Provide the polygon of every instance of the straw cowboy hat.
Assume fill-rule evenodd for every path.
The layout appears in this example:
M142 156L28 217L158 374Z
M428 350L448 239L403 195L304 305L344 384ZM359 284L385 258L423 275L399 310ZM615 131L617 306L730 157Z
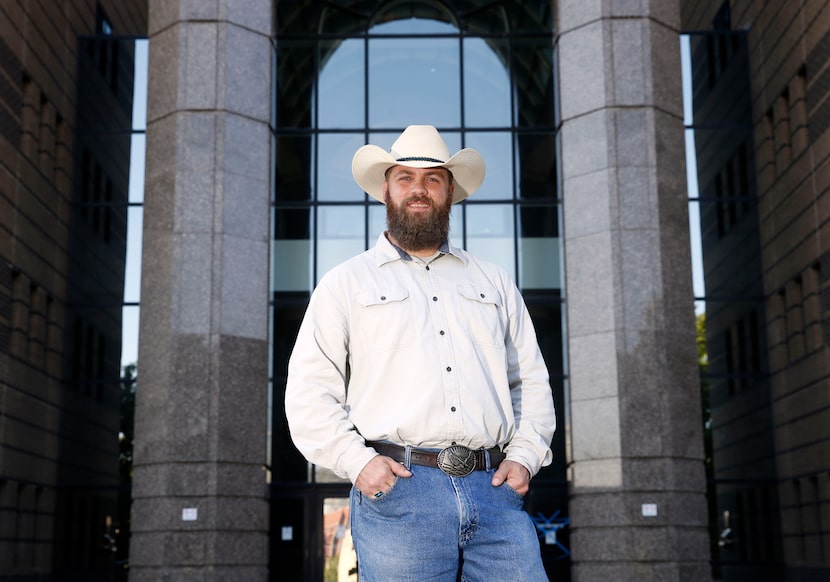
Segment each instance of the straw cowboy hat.
M384 203L382 187L386 172L391 166L399 165L417 168L444 167L452 173L455 186L453 200L454 204L468 197L481 185L485 174L485 164L480 154L475 149L465 148L450 157L448 147L434 126L425 125L409 125L393 144L389 153L375 145L367 144L358 149L353 157L352 172L355 180L364 191L379 201Z

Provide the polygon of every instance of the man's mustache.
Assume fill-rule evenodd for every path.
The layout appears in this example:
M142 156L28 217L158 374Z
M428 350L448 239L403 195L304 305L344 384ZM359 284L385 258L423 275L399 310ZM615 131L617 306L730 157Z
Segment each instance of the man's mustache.
M426 196L413 195L404 200L404 205L408 205L413 203L417 203L426 204L432 207L434 204L432 199Z

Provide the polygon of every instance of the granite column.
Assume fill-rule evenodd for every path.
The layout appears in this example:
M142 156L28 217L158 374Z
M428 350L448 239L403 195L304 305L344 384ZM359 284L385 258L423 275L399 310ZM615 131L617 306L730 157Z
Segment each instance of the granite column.
M271 156L272 0L149 0L149 61L147 153L141 316L134 460L133 510L130 561L130 581L185 580L267 580L268 509L265 464L267 434L269 193Z
M573 580L577 582L624 581L700 581L710 579L699 377L697 368L685 172L677 2L637 1L561 0L557 3L559 81L561 90L564 235L566 273L571 432L570 503Z

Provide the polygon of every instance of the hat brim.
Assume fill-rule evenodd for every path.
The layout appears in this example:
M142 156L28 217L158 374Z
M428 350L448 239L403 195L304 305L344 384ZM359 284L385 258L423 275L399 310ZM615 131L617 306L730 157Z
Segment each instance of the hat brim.
M384 204L382 185L385 180L386 171L393 166L399 165L416 168L443 167L453 174L454 189L453 204L469 197L482 183L485 175L485 165L483 159L476 150L469 148L462 149L443 163L433 161L416 160L398 161L388 152L378 146L367 144L358 149L353 158L352 171L355 181L368 194Z

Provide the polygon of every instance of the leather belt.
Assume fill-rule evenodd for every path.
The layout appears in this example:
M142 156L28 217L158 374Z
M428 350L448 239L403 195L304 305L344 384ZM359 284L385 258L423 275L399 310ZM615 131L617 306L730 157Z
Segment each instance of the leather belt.
M487 455L489 455L489 468L493 469L497 468L506 456L499 448L483 449L473 449L460 445L453 445L440 451L421 449L410 447L409 463L430 467L438 468L448 475L458 477L467 476L475 470L484 470L488 469ZM406 447L389 443L374 441L366 441L366 445L372 448L380 454L391 458L402 463L406 464Z

